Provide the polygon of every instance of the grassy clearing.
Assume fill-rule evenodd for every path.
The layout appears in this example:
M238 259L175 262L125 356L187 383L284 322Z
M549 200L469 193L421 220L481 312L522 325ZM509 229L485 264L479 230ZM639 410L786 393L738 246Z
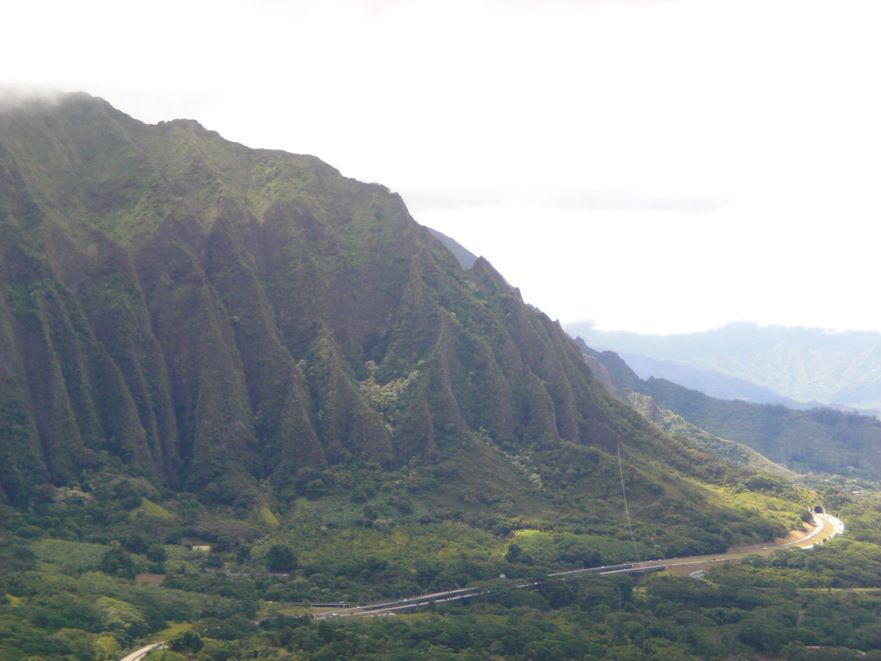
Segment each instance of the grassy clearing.
M280 521L276 514L270 509L264 505L254 509L251 516L252 522L271 528L276 528L280 525Z
M100 563L101 559L108 547L104 545L57 539L43 539L35 542L31 547L40 562L66 573L77 572L96 568Z
M757 491L748 491L740 488L727 486L703 485L710 496L709 503L741 510L750 511L760 514L766 519L784 527L788 530L800 529L802 524L799 515L808 509L814 498L811 492L801 489L787 494L789 498L784 498L774 494L764 493Z
M182 633L193 629L192 623L188 622L172 622L165 628L155 632L151 635L148 642L157 642L169 640Z
M130 512L130 519L135 520L140 517L152 518L164 521L173 521L178 518L174 513L147 498L143 498L141 504Z

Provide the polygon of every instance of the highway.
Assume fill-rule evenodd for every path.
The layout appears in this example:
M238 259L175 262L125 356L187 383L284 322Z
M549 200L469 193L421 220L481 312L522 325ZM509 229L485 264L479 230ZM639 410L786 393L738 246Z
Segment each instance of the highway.
M546 582L573 580L591 575L636 574L667 570L676 575L686 575L707 570L718 564L739 560L749 555L758 554L762 555L789 548L810 548L844 532L844 525L838 518L825 514L814 514L816 526L808 532L792 532L787 537L765 545L755 545L733 548L726 553L632 562L613 565L555 572L540 580L529 580L512 585L509 589L523 589L536 587ZM315 620L335 618L370 617L394 614L398 612L492 594L496 589L468 587L453 590L413 596L400 599L347 608L342 608L315 614Z
M139 661L145 657L149 653L155 649L162 647L165 643L165 640L160 642L154 643L145 646L135 651L120 659L120 661Z
M758 554L762 555L789 548L808 549L844 532L844 525L842 521L826 513L813 515L817 525L811 530L806 532L794 531L781 540L764 545L756 545L733 548L726 553L631 562L605 566L561 571L552 573L543 579L523 580L503 590L536 588L546 582L574 580L593 575L640 574L666 570L678 575L697 574L718 564L739 560L749 555ZM500 588L483 588L474 586L445 591L430 593L346 608L340 608L315 614L313 619L320 620L335 618L360 618L392 615L396 613L439 604L455 602L499 592ZM143 647L124 657L119 661L140 661L152 650L163 646L166 641L160 641Z

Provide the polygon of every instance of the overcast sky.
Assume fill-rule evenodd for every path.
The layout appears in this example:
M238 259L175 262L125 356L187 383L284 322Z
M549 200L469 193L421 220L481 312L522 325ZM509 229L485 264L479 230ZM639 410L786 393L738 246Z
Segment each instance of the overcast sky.
M334 1L27 1L3 3L0 85L90 91L145 122L188 116L242 144L315 154L350 176L382 183L401 193L417 221L437 228L488 259L533 303L564 322L591 318L602 328L663 332L707 329L735 319L780 324L881 330L878 289L881 206L881 1L684 0Z

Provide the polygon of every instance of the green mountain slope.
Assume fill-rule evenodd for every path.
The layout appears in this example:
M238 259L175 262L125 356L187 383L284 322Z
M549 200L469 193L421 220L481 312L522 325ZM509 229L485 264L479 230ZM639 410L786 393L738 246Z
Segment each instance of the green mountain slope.
M739 466L790 480L797 479L797 474L770 460L749 446L714 435L690 423L669 409L661 408L653 397L637 392L629 392L627 400L633 407L662 428L667 433L683 440Z
M147 126L85 94L0 112L0 621L2 658L118 658L150 635L171 640L192 625L212 658L298 654L310 658L342 629L298 617L309 603L371 600L493 581L503 589L515 627L536 619L518 603L547 609L577 598L568 589L546 596L514 588L526 579L564 568L715 551L740 543L764 541L800 524L808 496L785 481L762 480L763 467L731 456L722 461L686 438L668 435L602 386L616 367L590 370L574 340L517 294L484 258L463 266L441 241L411 219L401 199L381 186L349 180L316 158L238 146L188 120ZM633 579L614 576L605 600L623 610ZM352 647L329 646L320 658L356 658ZM438 639L438 648L466 650L458 634ZM430 612L428 632L446 631L445 616ZM440 657L423 645L424 659ZM364 638L363 648L385 649Z
M783 519L765 522L721 496L709 497L705 484L738 480L736 470L664 434L598 386L574 342L543 314L527 305L485 259L466 270L430 232L413 221L400 197L381 186L349 180L314 157L244 148L188 120L146 125L87 95L71 95L54 104L29 104L0 114L0 482L5 500L24 507L41 484L76 485L97 471L121 471L165 489L197 493L201 499L248 508L270 493L308 493L308 476L336 466L362 464L397 469L416 463L452 462L458 474L423 497L440 504L464 491L496 495L498 517L525 514L545 520L553 508L573 518L615 490L611 458L620 444L631 473L635 515L675 547L678 525L721 519L730 525L701 527L702 547L722 547L735 538L779 530ZM536 480L522 482L523 471L536 473ZM675 508L677 521L660 521Z
M662 379L650 378L642 381L615 352L597 352L580 343L588 359L607 375L607 382L614 389L638 393L650 397L656 406L669 411L700 429L719 437L745 444L770 459L794 470L849 474L854 473L877 478L881 473L881 423L876 418L824 408L818 408L806 411L791 409L780 405L758 404L743 401L717 399ZM670 420L663 426L670 432Z

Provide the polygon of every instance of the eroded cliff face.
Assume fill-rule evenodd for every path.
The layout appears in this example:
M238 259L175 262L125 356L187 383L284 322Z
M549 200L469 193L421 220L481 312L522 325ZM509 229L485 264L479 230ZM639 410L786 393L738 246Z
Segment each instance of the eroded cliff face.
M122 464L171 487L202 488L241 476L284 480L300 467L357 459L393 464L435 449L479 428L501 443L565 439L608 446L619 438L604 392L600 394L573 343L546 316L526 305L484 259L464 271L450 252L411 218L402 200L383 187L350 180L316 158L241 147L188 120L146 126L88 95L72 95L55 104L35 104L0 114L0 457L0 478L7 500L16 501L41 479L62 485L90 465Z

